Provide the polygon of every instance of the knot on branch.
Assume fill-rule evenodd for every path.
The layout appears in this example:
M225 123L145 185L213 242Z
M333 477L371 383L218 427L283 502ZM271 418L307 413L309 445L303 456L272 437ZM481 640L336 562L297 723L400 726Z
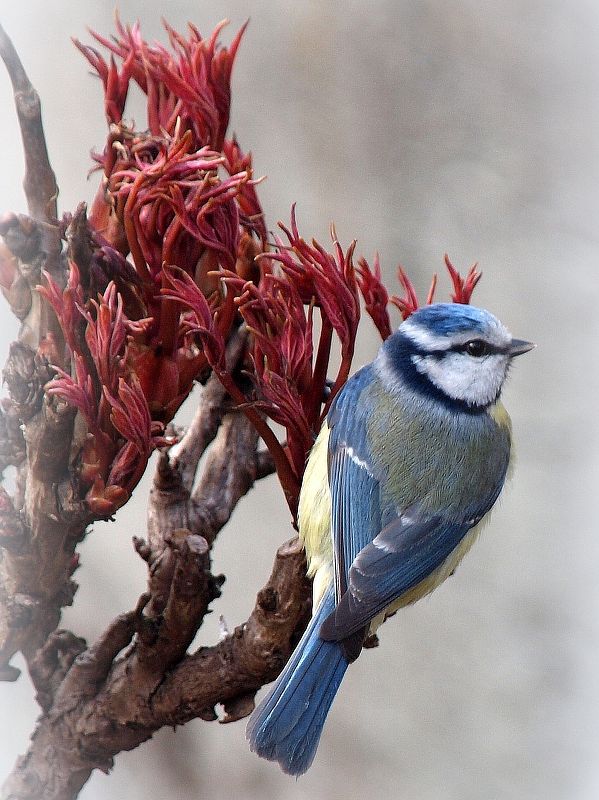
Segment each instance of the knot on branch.
M87 648L85 640L66 630L56 630L50 636L45 644L39 649L31 660L29 665L30 675L37 692L36 699L40 706L45 711L51 707L56 691L77 657Z
M20 555L24 553L27 548L27 540L26 531L20 516L15 509L12 500L4 488L0 486L0 548L4 548L15 555Z
M36 258L40 252L41 236L40 229L36 221L25 215L8 212L0 216L0 233L7 247L14 256L26 263L30 262Z
M16 593L6 600L6 621L9 628L14 629L26 628L34 619L41 606L40 600L28 594L22 593Z
M143 540L135 539L136 550L149 565L150 573L147 613L143 615L139 638L139 661L152 670L164 670L182 658L192 641L211 602L220 595L220 587L224 581L224 576L213 576L210 571L210 548L205 538L184 528L168 531L162 539L165 548L156 553Z
M11 342L9 350L9 356L3 371L3 379L8 388L9 396L16 408L18 415L23 422L28 422L40 409L43 396L43 386L50 380L52 373L44 359L39 358L31 347L19 341Z
M257 605L260 610L267 614L275 612L278 605L278 595L275 589L270 586L268 586L259 591L257 598Z
M11 401L6 398L0 402L0 474L8 465L17 466L23 463L26 453L26 449L23 431L16 407Z
M226 724L240 720L250 715L255 707L255 691L240 695L223 703L223 716L218 720L222 724Z

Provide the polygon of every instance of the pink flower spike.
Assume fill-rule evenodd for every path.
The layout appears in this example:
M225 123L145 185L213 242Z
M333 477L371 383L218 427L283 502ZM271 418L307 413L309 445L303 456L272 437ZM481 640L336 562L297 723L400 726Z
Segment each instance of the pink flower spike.
M398 278L405 292L404 297L400 298L396 296L392 296L390 300L400 311L404 320L408 318L412 313L418 309L420 305L413 284L404 271L400 264L398 267Z
M353 262L354 242L352 242L345 253L333 236L334 254L329 253L314 239L310 245L300 236L297 224L294 204L291 213L291 230L280 222L279 226L289 240L289 245L285 245L279 238L275 237L278 252L264 254L262 258L280 262L283 271L299 291L304 303L308 304L313 300L332 325L340 341L344 361L351 359L360 313L358 290Z
M83 415L90 431L94 432L97 427L97 403L92 379L87 370L82 356L75 352L73 356L75 368L75 378L63 370L55 366L53 368L58 376L47 383L44 388L47 394L61 397L66 403L78 409Z
M117 17L116 25L117 35L110 40L90 30L92 37L124 62L121 72L108 66L103 58L93 48L75 43L104 81L107 110L112 102L117 111L126 96L125 85L132 77L147 96L147 113L150 132L156 136L166 134L172 136L177 125L193 133L195 149L207 144L220 151L229 122L231 73L239 45L247 24L243 25L228 48L220 45L218 37L227 20L218 24L210 38L204 39L197 29L190 25L187 39L164 22L170 41L170 50L157 43L148 43L142 38L138 22L133 26L124 26Z
M217 371L223 371L225 364L225 340L215 321L214 314L207 300L193 280L185 271L173 266L165 266L163 273L165 285L161 290L161 295L165 298L177 301L192 311L192 319L186 318L185 323L189 330L197 333L201 338L205 355L210 365Z
M389 295L381 279L381 270L378 251L374 255L372 271L365 258L359 258L357 271L357 281L364 300L366 310L373 321L382 339L386 340L391 333L391 325L387 308L389 301Z
M242 223L248 230L255 231L263 243L267 241L267 233L263 211L254 186L262 180L262 178L255 180L249 180L242 184L237 198L240 208L243 213ZM243 154L236 137L231 140L224 139L223 150L225 158L225 167L230 175L242 172L246 172L250 177L253 173L251 153Z
M84 301L84 297L79 270L74 262L69 261L69 275L67 286L62 290L47 271L42 272L47 285L36 287L37 291L50 303L59 321L66 342L72 352L78 350L77 329L80 323L80 307Z
M431 283L429 290L425 303L427 305L433 304L433 301L438 279L437 273L434 273L432 278Z
M103 392L111 407L111 421L118 432L135 447L141 456L147 457L152 449L152 423L149 408L137 377L132 373L129 384L121 377L118 383L118 397L113 397L104 385Z
M124 355L127 332L121 294L117 292L115 284L111 281L103 294L99 296L98 301L90 301L91 306L95 309L95 317L84 308L80 308L80 312L87 322L85 339L97 370L99 379L103 386L113 390L118 373L118 367Z
M451 262L447 254L444 257L446 267L450 275L454 290L451 298L454 303L469 304L474 289L482 276L482 272L477 271L478 264L476 263L470 268L465 278L462 278Z

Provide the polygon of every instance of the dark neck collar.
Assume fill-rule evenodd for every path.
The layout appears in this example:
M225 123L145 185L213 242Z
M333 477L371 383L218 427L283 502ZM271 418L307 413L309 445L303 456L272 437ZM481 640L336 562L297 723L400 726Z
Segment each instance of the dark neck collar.
M383 346L384 357L385 361L382 365L382 377L392 383L401 384L418 396L437 402L453 413L460 412L472 415L479 415L485 412L497 399L483 405L470 404L465 401L451 397L430 380L428 376L419 371L413 361L412 356L426 357L432 354L417 346L412 339L400 332L396 332L386 340Z

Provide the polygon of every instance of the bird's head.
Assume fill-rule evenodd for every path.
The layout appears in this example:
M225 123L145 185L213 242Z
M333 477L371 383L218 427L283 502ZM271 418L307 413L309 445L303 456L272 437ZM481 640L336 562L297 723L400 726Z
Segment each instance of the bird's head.
M489 312L469 305L448 303L428 305L414 312L384 343L378 361L381 378L393 389L407 387L451 405L471 411L483 410L498 399L512 358L528 351L534 347L532 343L514 338L500 321Z

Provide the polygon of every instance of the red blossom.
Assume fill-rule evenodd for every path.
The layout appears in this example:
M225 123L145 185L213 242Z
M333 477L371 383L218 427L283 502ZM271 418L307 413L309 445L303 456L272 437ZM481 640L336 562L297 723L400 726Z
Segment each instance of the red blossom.
M112 422L117 431L129 442L134 446L138 455L147 457L155 446L162 446L168 441L157 434L162 431L163 426L159 423L153 423L148 405L140 383L134 373L127 381L120 377L118 385L118 394L115 398L104 385L103 392L111 407L110 416Z
M219 263L228 268L233 268L237 259L240 233L240 222L238 206L236 198L242 184L246 183L248 179L247 173L241 172L222 181L213 175L207 174L184 195L181 182L171 184L168 195L163 195L164 199L171 207L178 227L185 230L178 230L183 239L189 238L198 245L211 251ZM168 263L180 263L174 252ZM181 251L181 243L177 241L177 250ZM183 236L186 231L189 237Z
M110 126L104 152L96 158L104 174L91 212L90 256L84 265L72 264L67 285L63 291L48 275L41 293L53 307L65 334L67 351L46 391L77 407L86 425L76 462L86 499L93 514L106 517L126 501L143 473L153 448L169 445L162 431L191 389L195 379L212 369L268 446L294 518L306 458L332 400L350 374L360 314L360 295L383 340L391 333L388 303L398 307L404 319L420 306L413 284L400 266L397 273L404 295L390 297L382 282L378 253L371 267L363 257L353 269L354 243L343 250L332 227L330 250L300 235L293 206L289 228L279 222L283 235L274 237L274 249L267 252L267 229L253 176L251 153L244 153L236 138L226 138L230 106L230 76L245 25L227 49L217 42L224 22L205 40L191 24L186 37L165 24L170 47L144 41L138 24L125 27L118 18L113 39L91 34L110 54L108 61L95 48L75 42L103 82L105 110ZM136 131L122 120L131 80L136 82L147 98L147 130ZM226 361L227 342L242 318L249 333L242 363L252 383L242 380ZM455 302L467 303L480 276L475 265L463 279L446 258ZM335 338L341 353L340 366L329 376ZM268 421L284 426L286 441L280 441ZM436 285L435 275L425 303L432 303Z
M115 385L119 375L120 367L124 354L127 331L121 296L117 293L115 285L111 283L97 301L91 299L90 304L93 309L94 314L81 307L80 312L87 322L85 339L97 371L98 377L102 386L112 389Z
M74 261L69 260L69 276L66 287L62 289L47 271L43 271L43 276L45 280L45 285L37 287L37 291L50 303L61 325L66 343L72 352L76 351L79 346L77 335L81 320L80 308L84 301L84 297L79 269Z
M352 259L355 246L355 240L344 253L337 239L335 229L331 228L334 253L328 253L315 239L309 244L299 235L293 206L290 229L279 223L289 242L285 244L279 237L275 237L278 252L262 254L261 258L279 262L283 272L297 288L304 303L312 303L320 309L323 322L319 349L322 359L328 364L330 353L330 329L334 330L339 339L341 347L341 364L331 392L331 399L342 386L349 374L360 315L358 288ZM325 376L322 376L323 389Z
M265 409L269 417L286 429L286 450L293 470L300 485L307 457L314 441L314 432L303 408L302 397L295 384L284 377L266 368L262 370L258 379L261 393L267 403L259 406Z
M204 354L212 368L218 370L224 370L225 364L225 340L222 332L216 323L215 315L206 298L189 275L184 271L174 267L167 267L164 272L164 287L161 291L162 298L180 302L192 312L183 318L183 323L187 330L198 334L202 341Z
M458 271L454 267L446 253L444 259L446 267L450 275L454 289L451 298L454 303L469 304L473 291L481 277L482 273L477 271L477 263L473 264L469 270L465 278L462 278Z
M110 40L92 31L92 37L124 62L123 70L114 74L100 55L93 48L75 43L101 77L107 94L106 107L114 112L108 117L114 122L121 121L113 116L120 110L128 81L133 78L147 96L147 110L150 133L158 137L163 131L173 136L177 124L193 132L196 149L208 144L217 150L221 149L228 124L230 111L230 78L237 51L247 23L238 32L228 48L219 45L218 38L226 20L217 25L209 39L203 38L197 28L190 24L188 39L165 23L172 51L157 43L149 44L142 38L139 25L125 26L116 18L117 35Z
M373 260L374 272L364 257L360 258L358 262L357 275L357 281L365 303L365 309L373 321L382 339L386 340L391 333L391 325L388 311L389 295L381 279L381 270L378 251L376 252Z
M401 266L398 266L398 279L404 290L404 297L392 296L389 301L396 306L400 311L404 320L421 306L415 291L414 285L406 274ZM437 275L434 273L425 303L427 305L432 303L434 296L437 280Z
M55 365L54 369L58 376L45 385L46 394L59 396L70 405L76 408L83 414L89 429L93 431L97 431L97 405L92 377L86 369L84 358L77 351L73 354L74 370L74 377Z
M73 42L88 61L103 82L105 101L105 111L108 123L118 124L122 118L128 93L129 83L133 74L135 55L134 51L130 51L123 62L122 69L119 70L112 54L109 65L102 56L95 48L83 44L73 37Z
M224 146L229 117L231 72L245 24L227 49L217 41L225 22L219 24L206 40L192 24L186 37L165 24L171 48L144 41L138 23L125 27L116 16L116 35L110 39L93 32L94 38L112 54L110 66L95 49L75 42L102 79L111 126L103 154L99 158L106 180L99 189L89 219L98 232L125 257L130 252L136 269L144 284L146 315L154 317L164 344L170 349L176 346L177 334L169 319L160 319L162 310L170 314L170 305L155 303L161 284L160 274L163 263L174 264L192 274L203 293L210 294L216 287L209 274L220 265L233 270L239 255L241 230L254 232L265 242L266 234L262 213L251 176L251 156L244 154L235 139ZM121 119L129 81L133 79L147 96L148 131L135 131ZM221 165L230 173L226 178L218 174ZM114 58L124 61L121 70L114 66Z
M257 371L265 369L275 372L296 384L301 391L308 390L311 373L312 349L312 306L307 311L296 286L287 279L266 273L260 285L248 282L241 286L241 281L230 276L226 279L227 285L236 287L240 295L236 300L240 312L254 338L254 348L253 355Z
M286 462L292 469L287 475L276 466L294 514L297 494L307 456L333 396L346 380L350 369L359 317L358 288L352 262L353 244L345 251L340 247L332 228L333 252L328 252L315 240L309 245L300 237L293 210L291 228L280 225L290 244L276 238L277 251L259 256L264 271L259 281L244 281L238 276L226 271L224 280L237 296L236 302L240 313L252 335L252 379L255 385L257 406L271 419L284 427L286 432ZM334 333L339 339L342 358L331 392L325 392ZM313 319L316 308L320 316L320 330L317 352L313 348ZM278 272L270 272L273 263L280 267ZM256 408L250 403L246 408Z
M364 258L359 259L358 280L361 292L364 298L366 310L373 320L383 340L391 334L391 327L387 308L389 303L395 305L400 311L405 321L421 305L412 282L401 266L398 266L398 279L404 291L403 297L394 296L390 298L381 278L381 271L378 253L374 253L374 272ZM468 272L466 278L462 278L458 271L452 265L447 255L445 255L445 264L450 275L454 290L451 296L452 302L469 304L473 290L481 276L477 271L475 263ZM432 278L428 293L424 305L433 304L437 283L437 273Z
M152 321L146 318L130 321L124 313L122 297L112 281L96 300L85 298L77 267L72 264L68 286L62 292L51 279L40 291L54 307L69 344L71 371L55 366L56 377L46 385L46 393L60 397L80 411L86 423L88 433L82 444L79 460L79 475L82 486L91 486L86 497L93 513L103 515L113 513L117 506L126 500L142 474L152 449L163 445L165 440L161 438L162 424L153 418L149 406L161 381L146 381L146 392L142 387L142 380L145 376L143 359L139 355L150 351L143 341L152 329ZM169 402L183 401L172 392L179 376L175 365L174 379L170 374L168 393ZM111 488L111 477L117 463L122 479L118 490ZM124 451L126 444L131 444L137 456L133 459L130 448Z
M256 232L263 243L267 241L267 231L263 211L255 188L257 181L247 181L241 187L237 199L243 215L242 224L247 228ZM223 146L223 153L225 160L224 165L231 176L244 171L249 176L253 176L252 157L251 152L244 154L235 136L231 139L225 139Z
M236 300L240 313L252 335L251 355L253 368L251 377L255 385L259 408L276 422L285 427L287 436L287 451L294 474L299 483L308 452L320 423L320 410L325 386L315 387L312 362L313 306L305 307L297 288L286 276L277 276L267 273L259 284L248 282L244 283L238 278L229 274L224 280L239 295ZM318 404L312 401L313 391L318 391Z
M227 207L227 212L234 217L230 225L221 221L213 234L208 230L203 217L214 213L216 208L234 198L240 183L247 179L247 174L236 175L223 182L215 174L223 159L206 147L198 151L193 150L191 133L187 132L178 140L154 142L153 161L146 162L135 152L133 162L126 167L114 171L109 184L120 207L125 233L138 275L147 282L158 276L164 262L175 263L192 272L206 247L211 247L223 254L228 265L235 260L237 239L230 236L230 228L238 229L237 209L233 201Z
M107 518L112 516L118 508L125 504L129 498L129 494L126 489L119 485L113 484L107 486L102 478L97 476L92 486L85 496L86 501L91 512L98 518Z

